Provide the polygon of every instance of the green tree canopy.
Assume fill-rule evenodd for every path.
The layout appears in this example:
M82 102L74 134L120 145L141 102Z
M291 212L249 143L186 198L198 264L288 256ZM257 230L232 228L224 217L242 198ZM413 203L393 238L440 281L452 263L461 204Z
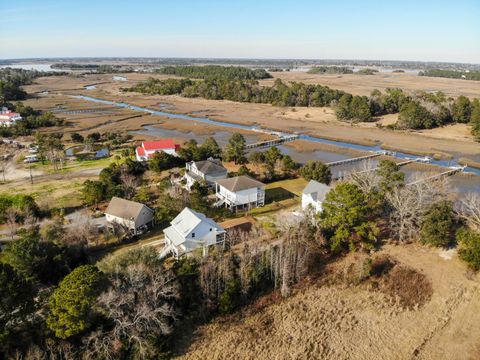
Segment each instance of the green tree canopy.
M307 181L314 180L328 185L330 183L332 176L330 168L326 165L320 161L309 160L301 169L300 172L301 174Z
M53 243L45 241L41 241L38 228L34 228L29 230L23 230L18 232L20 239L9 243L1 255L2 262L9 264L22 276L29 280L37 280L44 284L51 284L56 282L61 279L68 270L68 263L63 250Z
M222 154L221 148L219 146L216 140L212 137L208 137L203 143L200 147L199 150L201 159L215 158L216 159L220 158Z
M456 239L458 243L459 247L458 253L460 257L469 264L472 268L476 270L480 270L480 233L478 233L473 230L466 228L462 228L456 232Z
M159 152L155 153L151 160L149 162L149 167L152 171L159 172L159 173L165 170L167 170L179 165L179 159L175 156L174 156L162 151L163 152Z
M244 137L241 133L234 133L230 138L224 150L223 157L225 161L233 161L237 164L242 164L246 162L245 152L246 146L246 141Z
M28 315L32 314L34 310L34 300L35 292L31 283L18 273L15 270L11 265L0 262L0 351L6 349L2 347L7 343L7 337L10 331L25 321Z
M321 214L321 224L326 231L329 244L333 251L340 251L348 246L352 251L359 245L364 248L371 249L375 243L378 231L374 224L369 221L369 216L370 210L365 196L361 190L356 185L349 183L341 183L328 192L325 200L322 205L323 211Z
M62 280L59 285L50 298L49 302L50 306L50 312L47 319L47 325L55 334L58 338L65 339L81 333L89 328L94 312L93 308L94 303L104 286L103 277L102 273L94 266L90 265L83 265L75 269Z
M380 183L380 188L383 193L392 191L396 187L400 186L404 184L405 177L404 173L400 171L400 166L393 161L389 160L380 160L378 167L376 171L381 178Z
M445 200L434 204L431 206L421 220L421 226L420 237L422 242L436 246L449 246L453 241L456 224L456 220L452 203Z
M452 107L452 114L454 121L458 122L459 123L469 123L470 121L471 114L472 110L472 106L470 100L466 97L462 95L457 98Z

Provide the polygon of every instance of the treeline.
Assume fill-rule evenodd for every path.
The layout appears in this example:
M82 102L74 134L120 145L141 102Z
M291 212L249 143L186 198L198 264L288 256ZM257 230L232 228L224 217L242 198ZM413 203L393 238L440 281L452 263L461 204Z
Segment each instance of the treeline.
M307 73L310 74L352 74L353 70L347 67L333 66L315 66L310 69Z
M36 77L58 75L58 73L50 72L42 72L34 70L30 70L9 68L0 69L0 106L8 105L8 101L17 101L26 99L27 93L20 86L31 84Z
M361 69L356 72L356 74L361 75L374 75L379 72L379 71L375 69L365 68L366 69Z
M106 74L111 73L131 72L135 69L131 66L121 65L113 65L91 64L64 63L58 63L50 65L53 69L57 69L80 70L86 70L98 73ZM55 74L59 74L56 71Z
M289 86L284 83L279 79L276 79L273 86L260 86L257 81L248 80L211 79L195 81L180 79L159 80L151 78L144 82L125 90L140 92L150 94L180 94L186 97L199 97L216 100L228 100L241 102L262 103L266 103L281 106L315 106L317 107L328 106L334 101L339 99L345 92L331 89L329 87L320 85L307 85L303 83L293 83Z
M303 106L318 107L331 106L335 109L338 119L346 121L360 121L365 122L372 121L376 117L388 114L399 114L399 121L390 127L397 129L428 129L445 125L451 123L471 123L473 127L473 133L478 137L480 132L479 117L479 103L478 99L471 100L464 96L460 96L456 99L448 98L441 92L434 93L420 92L411 95L398 88L388 89L383 93L375 89L370 96L355 96L340 90L335 90L326 86L293 82L288 85L276 78L273 86L260 86L257 81L251 80L210 79L193 81L188 79L173 79L161 80L150 78L144 82L125 90L151 94L157 94L166 95L179 94L186 97L199 97L207 99L270 104L278 106Z
M251 69L246 67L236 66L204 65L206 66L168 66L155 71L161 74L174 75L199 79L210 79L214 78L236 80L254 80L272 78L272 77L265 69Z
M429 69L424 71L420 71L418 74L419 76L436 77L451 78L458 79L475 80L480 81L480 71L465 71L451 70L433 69Z
M51 72L47 72L32 70L9 68L0 69L0 105L4 105L8 101L17 101L26 99L27 93L21 89L21 86L31 84L35 78L46 76L61 75L65 73Z

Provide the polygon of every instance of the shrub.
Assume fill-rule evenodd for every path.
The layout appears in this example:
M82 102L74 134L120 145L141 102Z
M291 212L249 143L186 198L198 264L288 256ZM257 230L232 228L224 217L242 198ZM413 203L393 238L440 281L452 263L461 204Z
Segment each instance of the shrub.
M456 235L456 239L459 245L459 249L458 251L460 258L467 262L472 268L476 270L480 270L480 234L470 229L466 228L462 228L457 231Z

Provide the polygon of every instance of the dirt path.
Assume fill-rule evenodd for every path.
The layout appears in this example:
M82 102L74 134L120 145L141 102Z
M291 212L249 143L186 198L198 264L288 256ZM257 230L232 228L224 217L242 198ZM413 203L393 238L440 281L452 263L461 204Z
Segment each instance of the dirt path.
M188 352L178 358L185 359L359 359L413 359L439 360L444 359L478 359L480 355L478 340L480 333L480 303L479 278L467 279L465 265L455 257L449 261L441 258L438 251L414 246L401 247L387 246L382 252L426 275L433 288L433 296L424 306L407 311L383 294L358 287L349 287L341 285L323 286L312 286L281 302L249 312L239 320L215 321L199 330Z

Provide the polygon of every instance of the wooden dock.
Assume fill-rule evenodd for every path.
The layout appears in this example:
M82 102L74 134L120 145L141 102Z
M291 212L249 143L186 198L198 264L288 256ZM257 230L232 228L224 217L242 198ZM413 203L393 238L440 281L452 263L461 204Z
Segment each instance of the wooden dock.
M426 178L417 180L407 184L407 186L418 184L427 181L432 181L446 177L454 175L465 170L466 166L459 166L443 172L438 174L436 174Z
M333 162L326 163L325 165L329 166L330 167L340 165L353 163L364 160L376 157L383 155L387 155L387 153L385 152L376 152L371 154L359 157L341 160Z
M283 143L290 142L297 140L300 136L296 134L291 134L293 135L285 135L277 139L271 140L262 141L246 145L246 149L248 150L258 148L266 148L283 144Z

